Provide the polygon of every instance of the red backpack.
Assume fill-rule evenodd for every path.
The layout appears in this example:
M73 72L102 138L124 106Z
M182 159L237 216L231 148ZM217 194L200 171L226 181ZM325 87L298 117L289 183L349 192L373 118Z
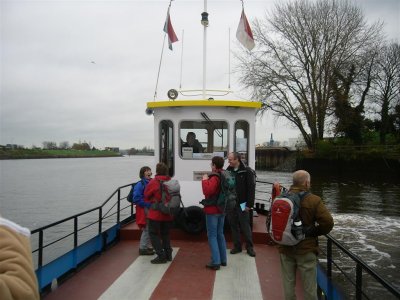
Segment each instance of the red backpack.
M308 192L292 193L285 192L277 197L272 201L270 212L271 215L267 230L272 240L279 244L283 245L292 246L297 244L306 237L304 236L302 223L299 214L300 205L301 201Z

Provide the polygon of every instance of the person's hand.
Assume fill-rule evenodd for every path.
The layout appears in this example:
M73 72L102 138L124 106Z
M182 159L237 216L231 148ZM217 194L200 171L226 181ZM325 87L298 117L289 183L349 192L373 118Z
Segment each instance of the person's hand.
M203 174L203 178L202 179L204 180L208 180L209 179L208 174Z

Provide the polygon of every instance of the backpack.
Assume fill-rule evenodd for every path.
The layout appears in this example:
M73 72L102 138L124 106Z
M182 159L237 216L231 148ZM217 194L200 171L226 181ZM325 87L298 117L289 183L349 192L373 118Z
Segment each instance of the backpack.
M224 212L228 211L232 211L236 205L237 199L235 177L231 172L226 170L222 170L221 173L211 173L210 176L218 176L220 179L220 192L217 196L210 198L204 199L199 203L205 206L218 206L221 211Z
M292 193L283 192L284 193L276 197L274 201L272 202L270 212L271 215L269 224L267 230L272 240L281 245L292 246L297 244L305 238L299 214L300 205L301 201L308 192ZM295 225L298 221L300 225Z
M180 211L180 205L182 202L180 192L180 186L178 180L172 179L167 181L159 180L160 184L161 197L161 201L152 204L151 208L159 211L165 214L176 216Z
M134 204L133 193L134 195L134 188L136 184L142 181L142 179L140 180L135 183L131 185L131 188L126 198L128 202Z

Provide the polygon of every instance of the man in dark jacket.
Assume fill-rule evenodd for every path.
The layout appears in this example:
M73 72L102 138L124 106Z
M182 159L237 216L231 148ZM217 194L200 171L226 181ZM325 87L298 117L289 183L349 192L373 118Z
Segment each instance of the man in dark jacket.
M280 245L279 247L281 266L281 270L285 299L296 299L295 291L296 279L296 270L298 269L302 280L304 295L304 299L317 299L317 265L318 243L318 236L328 234L332 229L334 224L332 216L322 201L321 198L309 192L301 201L299 214L302 221L304 233L307 237L295 246L286 246ZM298 193L304 191L309 191L310 187L310 174L303 170L299 170L293 173L293 184L290 188L289 192L294 193Z
M254 205L255 193L255 187L254 176L250 170L248 170L241 160L240 154L236 152L232 152L228 156L229 167L226 169L235 175L236 185L237 201L236 206L233 211L228 212L227 216L230 224L232 238L234 246L230 253L234 254L242 252L242 245L240 235L241 232L245 238L247 253L250 256L255 257L255 253L253 247L252 233L250 225L250 214Z

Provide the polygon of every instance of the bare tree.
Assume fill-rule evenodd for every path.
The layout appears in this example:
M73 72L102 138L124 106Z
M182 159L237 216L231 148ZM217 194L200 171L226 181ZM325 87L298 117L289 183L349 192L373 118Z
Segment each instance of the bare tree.
M253 91L253 97L260 99L265 103L264 109L271 109L277 117L286 117L293 125L299 129L308 147L313 148L316 142L323 138L328 117L332 112L332 75L334 70L341 70L357 63L359 56L378 39L381 29L381 24L367 25L362 11L347 0L323 0L319 1L299 0L286 3L278 3L270 16L266 16L265 20L254 22L254 33L258 46L256 51L242 53L239 58L242 75L241 82Z
M395 113L396 106L400 105L400 45L397 43L392 43L385 46L381 49L376 70L376 76L372 88L373 90L372 95L375 100L380 120L380 143L385 145L386 139L386 134L389 133L391 127L395 126L394 120L390 115Z
M69 142L67 141L62 141L64 142L60 142L59 145L59 149L61 149L65 150L70 148Z
M42 141L43 149L49 150L50 149L57 149L57 145L56 142L47 141L44 141L43 143Z
M364 112L366 100L369 93L374 76L373 70L376 68L379 45L375 45L360 56L358 61L353 61L349 68L347 74L343 74L348 69L342 66L342 70L334 69L332 75L331 82L334 114L337 119L334 131L335 135L343 135L351 140L358 145L363 143L362 134L365 126L364 121Z

